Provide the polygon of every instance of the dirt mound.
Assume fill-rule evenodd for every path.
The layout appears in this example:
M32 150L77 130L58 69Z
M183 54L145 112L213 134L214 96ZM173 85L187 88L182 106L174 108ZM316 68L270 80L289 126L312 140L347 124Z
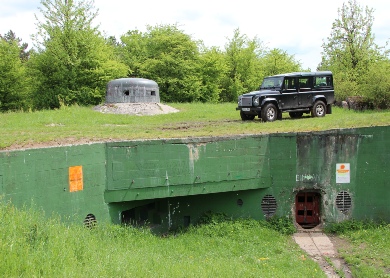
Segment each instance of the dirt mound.
M102 113L117 114L138 115L136 116L153 115L173 113L179 112L179 110L164 104L158 103L106 103L106 104L95 106L94 110L99 111Z

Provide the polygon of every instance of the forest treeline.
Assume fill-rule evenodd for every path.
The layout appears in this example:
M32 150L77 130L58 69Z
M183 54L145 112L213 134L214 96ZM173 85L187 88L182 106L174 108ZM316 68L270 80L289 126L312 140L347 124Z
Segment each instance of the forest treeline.
M110 80L126 77L140 77L154 80L159 84L161 102L232 102L237 100L238 95L257 89L265 76L288 72L307 71L294 56L281 49L268 49L258 37L250 38L236 29L223 48L205 46L202 41L196 41L176 25L167 25L147 26L146 31L130 30L118 38L103 35L98 27L92 23L98 14L93 1L81 0L41 0L39 11L42 15L42 21L37 20L37 33L33 36L34 48L29 48L11 29L8 33L0 35L0 111L52 109L65 105L95 105L104 101L106 86ZM331 70L334 74L334 80L336 91L336 99L340 101L352 96L358 96L371 107L381 109L390 109L390 59L386 47L377 45L372 30L374 20L373 9L363 7L355 0L349 0L338 9L338 18L334 20L329 36L323 40L322 60L316 70Z

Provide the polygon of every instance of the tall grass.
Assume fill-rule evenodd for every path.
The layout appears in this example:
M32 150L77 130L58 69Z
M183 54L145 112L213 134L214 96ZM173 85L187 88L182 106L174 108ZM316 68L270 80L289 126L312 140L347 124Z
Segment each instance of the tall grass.
M349 243L338 250L339 252L348 264L352 272L353 277L365 277L369 278L384 277L390 277L390 224L351 220L336 224L331 225L328 229L328 232L333 232L345 239Z
M58 110L29 112L7 113L0 114L0 148L19 147L28 147L32 145L47 144L47 142L55 142L59 144L115 140L170 138L204 136L223 136L241 134L256 134L276 132L288 132L315 131L339 128L345 128L384 125L390 125L390 111L370 111L358 112L334 107L333 113L323 118L313 118L306 116L300 119L292 119L284 112L283 120L269 123L263 123L257 118L253 121L241 121L239 112L235 110L236 104L232 103L214 104L192 103L170 103L169 105L181 111L177 113L149 116L143 116L108 114L104 114L94 110L90 107L65 106Z
M185 232L165 237L155 236L147 230L99 223L96 228L90 229L75 225L67 226L55 218L46 219L40 212L32 209L17 210L11 204L1 204L0 209L0 256L2 260L0 271L1 277L325 277L316 263L308 259L290 237L263 226L260 222L253 220L244 220L213 223L191 228Z

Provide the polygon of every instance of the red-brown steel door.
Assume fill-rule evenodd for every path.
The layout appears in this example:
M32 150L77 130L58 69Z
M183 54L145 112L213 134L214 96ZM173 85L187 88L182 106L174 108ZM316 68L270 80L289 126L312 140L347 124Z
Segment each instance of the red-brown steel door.
M318 193L310 192L301 192L296 195L296 222L303 227L314 227L320 223L320 214L319 210L320 196Z

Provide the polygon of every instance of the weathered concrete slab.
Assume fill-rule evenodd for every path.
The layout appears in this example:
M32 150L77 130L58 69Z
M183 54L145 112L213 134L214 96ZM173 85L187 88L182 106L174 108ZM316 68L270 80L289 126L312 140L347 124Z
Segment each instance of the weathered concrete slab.
M338 256L337 251L329 238L326 234L319 232L299 232L295 234L294 233L293 237L295 241L300 247L303 250L315 261L319 264L321 268L328 277L340 277L335 270L344 272L344 277L352 277L348 268ZM333 266L329 264L325 258L329 258L333 265Z

